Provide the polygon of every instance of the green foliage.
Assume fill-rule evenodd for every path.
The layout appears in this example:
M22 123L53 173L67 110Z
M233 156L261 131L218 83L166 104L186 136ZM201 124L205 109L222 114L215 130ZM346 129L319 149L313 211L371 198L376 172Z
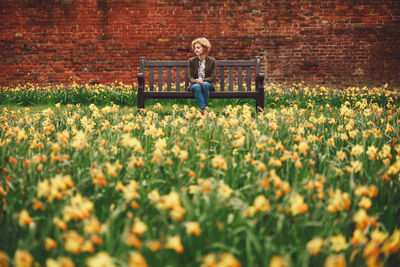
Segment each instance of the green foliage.
M350 265L359 266L375 261L386 266L398 266L400 195L399 96L383 88L338 91L319 88L310 89L301 84L287 88L277 85L266 86L266 110L256 114L252 100L213 100L209 115L201 116L194 100L152 100L147 103L148 109L141 111L136 109L136 88L119 84L90 86L73 84L69 86L40 87L31 85L2 89L0 96L2 106L11 104L46 105L41 110L36 106L25 106L18 110L2 108L0 117L0 261L17 265L15 255L21 251L32 257L36 265L67 257L77 266L89 265L126 266L136 251L145 258L149 266L189 266L230 260L232 264L240 262L242 266L267 266L274 260L294 266L323 266L327 260L338 255Z

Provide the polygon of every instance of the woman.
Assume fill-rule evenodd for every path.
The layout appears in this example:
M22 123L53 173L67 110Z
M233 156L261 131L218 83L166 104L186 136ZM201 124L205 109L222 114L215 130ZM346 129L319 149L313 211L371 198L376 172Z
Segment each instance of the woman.
M192 43L192 48L196 56L189 59L188 63L189 77L191 83L190 90L195 93L195 97L203 115L207 113L207 108L210 92L210 91L214 90L214 86L216 78L216 60L213 58L208 56L211 46L210 42L205 38L197 38Z

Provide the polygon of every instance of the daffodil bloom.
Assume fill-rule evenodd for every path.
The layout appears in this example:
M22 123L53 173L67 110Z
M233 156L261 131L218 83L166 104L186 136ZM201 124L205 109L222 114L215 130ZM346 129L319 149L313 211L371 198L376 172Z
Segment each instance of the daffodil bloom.
M306 247L308 251L311 255L317 255L320 251L325 242L325 240L320 237L315 237L307 243Z
M397 229L395 229L393 233L390 237L390 238L385 241L382 247L382 251L385 255L386 256L390 254L388 253L397 253L400 247L400 231Z
M84 239L84 238L75 231L73 230L70 231L63 234L62 235L63 241L64 239L64 244L65 250L72 253L77 254L80 252L85 240Z
M138 252L136 251L134 251L130 253L129 259L128 261L129 267L148 267L146 259Z
M287 260L281 256L277 255L275 256L273 256L269 264L269 267L289 267L289 264Z
M359 201L358 205L362 207L367 210L369 210L372 204L372 203L371 199L366 197L361 197L363 198Z
M227 170L227 163L226 159L222 156L221 155L217 155L212 158L211 163L214 168L218 168L223 170Z
M0 266L7 267L11 266L9 264L10 260L6 253L0 250Z
M33 221L33 220L30 216L27 210L25 209L24 209L20 212L19 217L19 225L22 227L26 225L30 225Z
M134 224L132 226L132 232L139 236L141 236L146 232L148 228L146 224L141 220L139 218L135 218Z
M176 253L181 254L184 250L184 248L181 242L181 239L179 235L175 235L177 236L172 236L168 238L166 244L165 243L165 248L171 249L175 250Z
M185 222L186 232L188 234L192 234L196 236L200 236L202 231L201 231L199 222Z
M57 244L55 240L51 238L47 237L46 238L44 244L44 246L46 250L50 250L57 247Z
M154 252L160 250L162 248L162 244L161 242L156 240L151 240L153 241L148 241L146 246L152 251Z
M343 235L339 234L340 235L332 236L330 237L331 249L332 250L336 252L343 251L341 250L346 250L348 247L348 243L347 245L346 239Z
M294 216L307 212L308 208L308 206L305 202L304 204L304 198L298 193L296 193L292 195L289 201L290 205L289 209L290 213Z
M340 254L338 255L329 255L326 259L324 265L324 267L346 267L346 261L344 255Z
M87 259L86 262L89 267L114 267L116 266L113 259L107 252L103 251L101 251L94 256Z
M356 229L353 233L353 237L351 238L350 243L354 246L358 245L359 244L363 245L367 243L368 242L368 238L363 234L362 230L358 229Z
M18 267L31 267L34 259L33 258L31 254L28 251L24 250L17 249L15 252L14 258L15 266Z
M258 195L254 200L253 206L256 212L258 211L265 212L269 212L270 210L270 203L268 199L263 195Z

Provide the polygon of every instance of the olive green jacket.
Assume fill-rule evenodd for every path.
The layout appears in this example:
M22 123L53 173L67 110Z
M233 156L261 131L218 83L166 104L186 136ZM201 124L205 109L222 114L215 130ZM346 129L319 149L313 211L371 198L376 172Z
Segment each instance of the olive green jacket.
M210 83L215 87L216 79L216 61L213 57L206 56L205 72L205 76L204 81L206 81ZM200 59L196 56L191 58L188 61L188 68L189 74L188 72L189 79L191 84L194 84L196 79L198 79L198 73L199 61ZM189 86L188 91L190 87L191 86Z

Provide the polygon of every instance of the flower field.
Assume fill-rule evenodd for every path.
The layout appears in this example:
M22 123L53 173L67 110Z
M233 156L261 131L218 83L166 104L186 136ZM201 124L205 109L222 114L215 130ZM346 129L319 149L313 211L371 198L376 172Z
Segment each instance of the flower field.
M34 113L28 105L17 110L1 109L0 117L0 266L290 266L398 266L400 262L400 140L399 92L379 88L351 88L334 91L320 87L311 89L301 84L284 89L277 85L266 86L266 110L256 114L252 105L237 103L221 106L204 117L194 105L153 102L148 110L138 111L134 107L136 99L134 86L115 85L111 86L59 87L43 88L31 86L1 89L0 98L2 104L52 104L49 108Z

